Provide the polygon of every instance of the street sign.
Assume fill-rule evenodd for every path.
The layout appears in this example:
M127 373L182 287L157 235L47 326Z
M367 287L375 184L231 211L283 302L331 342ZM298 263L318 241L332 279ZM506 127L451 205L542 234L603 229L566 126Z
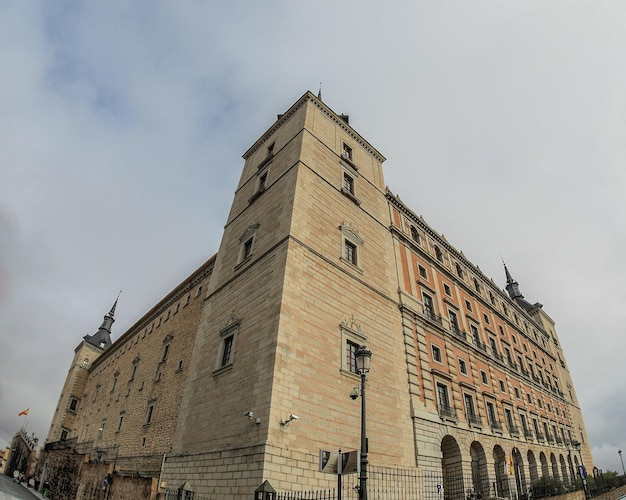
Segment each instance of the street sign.
M324 450L320 450L320 455L319 468L320 472L331 474L345 474L358 473L360 469L360 464L358 451L354 450L347 452L332 452ZM341 472L338 472L338 463L341 463ZM341 462L338 459L341 454Z

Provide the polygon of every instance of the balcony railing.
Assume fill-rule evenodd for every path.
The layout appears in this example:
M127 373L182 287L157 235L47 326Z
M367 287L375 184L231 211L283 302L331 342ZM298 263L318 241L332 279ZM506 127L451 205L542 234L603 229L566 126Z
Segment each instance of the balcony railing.
M482 422L481 418L477 414L469 413L468 412L467 416L469 424L474 425L472 426L482 427Z
M543 433L539 431L537 431L536 434L537 440L541 442L543 442L545 441L545 437Z
M507 425L509 433L510 434L513 436L519 436L520 434L519 428L517 426L513 425Z
M453 407L447 405L441 404L440 404L438 408L439 414L441 418L453 419L456 420L457 418L456 409Z
M442 319L440 315L435 314L433 310L429 308L424 307L423 311L426 318L441 325L442 323Z
M547 434L547 439L548 443L552 443L551 444L555 442L553 436L551 434Z
M555 439L556 443L559 444L563 444L563 440L560 436L556 436Z
M511 360L508 360L509 367L512 369L516 371L518 371L518 365Z
M492 351L492 356L497 360L502 362L504 359L503 355L500 354L496 351Z
M475 338L473 338L472 341L473 345L479 349L485 352L487 352L487 346L484 344L479 340Z
M452 325L451 328L451 332L456 336L462 339L462 340L466 340L466 333L458 328L458 326Z
M492 430L492 431L501 433L502 431L502 426L499 421L495 420L491 420L493 421L490 421L490 426Z
M528 371L523 368L521 368L521 372L524 377L529 378L530 378L530 373Z
M541 383L541 381L538 377L533 374L532 377L533 381L537 383Z
M526 439L533 439L534 437L534 435L533 431L529 429L525 429L524 431L524 435Z

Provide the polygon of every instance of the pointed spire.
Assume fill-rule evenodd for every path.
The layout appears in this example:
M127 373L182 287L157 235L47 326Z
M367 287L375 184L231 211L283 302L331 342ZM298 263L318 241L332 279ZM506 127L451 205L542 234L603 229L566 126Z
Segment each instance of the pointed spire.
M93 335L87 335L83 338L93 345L106 350L112 343L110 338L112 325L115 321L115 310L121 293L121 289L116 299L109 312L104 317L101 325L97 332Z
M503 259L504 270L505 268L505 273L507 281L506 289L511 299L515 300L518 298L524 298L519 288L519 284L512 277Z
M322 98L322 82L320 82L320 84L318 94L318 98L321 102Z

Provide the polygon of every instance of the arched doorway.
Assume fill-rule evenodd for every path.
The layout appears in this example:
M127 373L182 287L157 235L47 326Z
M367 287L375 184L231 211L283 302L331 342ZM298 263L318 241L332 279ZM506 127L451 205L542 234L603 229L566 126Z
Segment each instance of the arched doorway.
M550 457L550 458L552 473L553 478L560 480L561 478L559 471L558 463L556 457L553 452L552 454L551 452Z
M548 462L547 458L544 452L542 451L539 456L540 461L541 465L541 477L546 478L550 477L550 474Z
M490 490L489 479L486 455L483 447L478 441L473 441L470 447L471 463L472 481L472 485L474 493L479 494L480 492L482 498L486 498L490 496L489 494Z
M444 500L456 500L465 498L461 454L459 446L455 438L447 434L442 440L441 445Z
M529 471L531 483L539 479L539 474L537 464L537 462L534 454L530 449L527 454L527 458L529 467Z
M524 469L523 458L518 448L514 447L512 451L512 455L515 478L516 489L518 498L522 496L527 490L527 483Z
M506 469L506 454L500 445L495 445L493 451L493 455L495 471L495 492L497 497L509 497L508 471Z

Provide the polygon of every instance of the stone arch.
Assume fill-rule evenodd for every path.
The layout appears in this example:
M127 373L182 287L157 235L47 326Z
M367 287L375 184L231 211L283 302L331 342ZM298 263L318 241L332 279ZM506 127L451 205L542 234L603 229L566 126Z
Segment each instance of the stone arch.
M481 494L482 498L488 498L490 490L487 457L482 444L477 441L473 441L470 446L470 447L472 482L473 492Z
M509 497L508 471L506 469L506 454L500 445L495 445L493 449L493 454L495 473L495 489L496 487L495 496L503 498Z
M514 471L517 494L518 498L522 496L527 490L527 480L525 476L525 472L524 467L523 458L518 448L514 447L512 451L512 456Z
M546 456L544 452L542 451L539 456L541 467L541 477L545 477L546 478L550 477L550 473L548 461Z
M535 456L532 450L528 450L527 457L528 462L530 478L531 483L539 479L539 475L537 463Z
M556 457L554 453L551 453L550 456L551 469L552 473L552 477L558 480L562 479L561 478L559 471L558 463Z
M465 489L463 479L462 460L460 448L456 439L453 436L447 435L441 440L442 466L444 493L444 500L455 500L461 498L465 498L464 491Z

